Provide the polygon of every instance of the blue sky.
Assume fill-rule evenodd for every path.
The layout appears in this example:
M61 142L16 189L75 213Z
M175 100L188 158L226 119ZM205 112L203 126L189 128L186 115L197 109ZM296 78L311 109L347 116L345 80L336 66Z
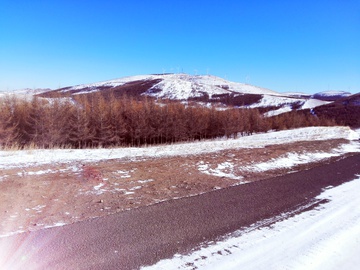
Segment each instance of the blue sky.
M244 82L281 92L296 91L311 93L329 90L341 90L355 93L360 92L360 0L297 0L289 1L231 0L213 1L209 0L175 1L144 0L130 1L76 1L72 0L46 1L39 0L29 1L0 0L0 90L11 90L23 88L56 88L135 75L168 72L185 72L191 74L211 74L238 82Z

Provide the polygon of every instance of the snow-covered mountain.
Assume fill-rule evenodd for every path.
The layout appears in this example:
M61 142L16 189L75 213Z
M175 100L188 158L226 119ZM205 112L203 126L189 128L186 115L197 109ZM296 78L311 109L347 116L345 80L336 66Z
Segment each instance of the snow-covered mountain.
M128 96L146 96L154 98L158 100L165 99L184 101L195 101L204 104L214 103L242 107L261 108L268 116L275 115L297 109L311 109L317 106L323 105L329 103L310 96L303 95L283 94L265 88L242 83L234 82L210 75L167 74L155 74L151 75L142 75L126 77L118 79L88 84L78 85L59 89L40 94L44 97L59 96L70 96L84 94L91 94L99 91L104 92L111 91L117 96L126 94Z
M343 98L351 96L351 94L350 92L340 91L323 91L325 92L320 92L313 95L312 97L317 99L329 101L334 101Z
M47 92L52 91L52 90L48 88L44 89L38 88L34 89L28 88L23 88L25 89L21 89L10 91L0 91L0 98L3 97L10 95L14 95L18 97L29 98L30 98L35 95L39 95L39 94Z
M134 85L143 83L147 83L150 87L141 94L159 98L166 98L176 100L185 100L202 96L206 93L210 98L215 95L219 95L235 93L248 94L260 94L281 95L278 93L271 90L246 84L228 81L224 79L215 76L207 75L170 74L157 74L153 75L143 75L133 76L112 80L89 84L85 84L59 89L63 92L70 92L74 94L79 94L107 89L112 89L124 86Z

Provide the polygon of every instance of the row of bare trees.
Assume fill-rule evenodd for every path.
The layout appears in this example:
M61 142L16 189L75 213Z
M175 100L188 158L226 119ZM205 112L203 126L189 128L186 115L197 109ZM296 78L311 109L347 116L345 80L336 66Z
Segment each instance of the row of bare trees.
M45 99L37 97L27 99L8 96L0 100L0 145L5 146L15 145L22 147L31 145L44 148L63 147L83 148L87 147L136 146L147 144L157 144L206 139L225 136L232 137L251 134L255 132L265 132L272 129L287 129L297 127L315 125L327 125L334 124L330 121L323 120L303 114L296 113L270 118L265 118L255 109L235 109L219 110L213 107L209 108L190 106L173 102L166 102L159 104L152 100L138 100L124 97L120 98L106 97L100 94L89 96L81 95L73 99Z

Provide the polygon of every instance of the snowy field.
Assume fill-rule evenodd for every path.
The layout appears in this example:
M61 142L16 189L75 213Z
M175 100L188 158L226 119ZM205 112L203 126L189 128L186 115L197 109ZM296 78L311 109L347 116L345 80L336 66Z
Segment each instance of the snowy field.
M283 144L301 141L311 141L335 139L359 140L359 132L356 132L347 127L309 127L299 129L265 133L231 139L213 140L199 142L185 143L181 143L169 145L135 148L95 149L82 149L78 150L74 149L40 150L8 151L0 151L0 168L6 168L55 163L64 163L76 161L86 162L90 162L111 159L131 159L155 157L176 156L183 156L215 152L228 149L247 148L261 148L267 145L272 145ZM353 149L339 149L339 153L350 152ZM349 146L352 148L358 148L357 142L354 146Z
M341 269L354 270L359 269L360 261L360 198L359 194L360 188L360 174L358 178L334 188L330 187L317 197L318 200L329 200L329 202L321 205L310 211L304 212L286 219L285 215L273 218L254 225L244 230L238 231L225 239L216 243L209 243L202 248L187 255L176 254L172 259L164 260L150 267L143 267L142 270L178 269L197 269L216 270L221 269L234 270L265 269L269 270L276 269L323 269L330 270Z

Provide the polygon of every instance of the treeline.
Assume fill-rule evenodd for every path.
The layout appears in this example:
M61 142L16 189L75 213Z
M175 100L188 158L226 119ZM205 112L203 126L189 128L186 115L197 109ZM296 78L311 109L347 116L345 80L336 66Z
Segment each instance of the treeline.
M265 119L256 109L235 109L219 110L214 107L208 108L203 107L189 106L176 102L165 102L160 104L151 99L137 100L126 97L116 98L110 95L106 97L98 94L89 96L79 95L73 99L45 99L34 96L31 100L10 96L0 99L0 145L24 147L31 146L43 148L64 147L80 148L91 147L136 146L148 144L159 144L215 138L224 136L233 137L271 130L277 130L316 125L334 125L332 121L302 114L293 113Z

